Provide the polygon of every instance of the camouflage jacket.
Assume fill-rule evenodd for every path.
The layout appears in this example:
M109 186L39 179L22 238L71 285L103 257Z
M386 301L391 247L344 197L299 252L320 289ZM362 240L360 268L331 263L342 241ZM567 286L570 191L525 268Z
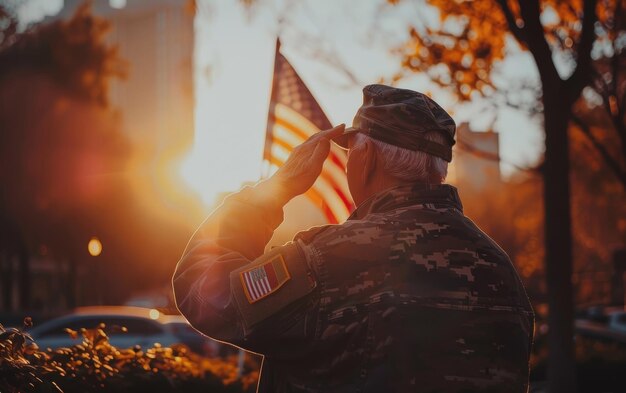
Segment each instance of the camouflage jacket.
M173 283L178 308L194 327L209 336L264 355L259 392L527 392L528 364L534 328L534 315L522 284L506 253L462 213L462 206L455 188L448 185L417 185L392 188L372 197L360 205L344 224L317 227L297 234L293 241L263 254L264 247L282 218L282 206L274 206L249 187L231 196L200 227L190 242L175 271Z

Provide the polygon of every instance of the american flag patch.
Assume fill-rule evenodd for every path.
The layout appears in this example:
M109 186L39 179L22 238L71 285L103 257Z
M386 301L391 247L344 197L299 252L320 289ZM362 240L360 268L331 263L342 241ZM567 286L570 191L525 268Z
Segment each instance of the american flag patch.
M282 255L278 255L262 264L248 270L240 272L240 278L244 291L249 302L253 303L269 295L278 289L291 278Z

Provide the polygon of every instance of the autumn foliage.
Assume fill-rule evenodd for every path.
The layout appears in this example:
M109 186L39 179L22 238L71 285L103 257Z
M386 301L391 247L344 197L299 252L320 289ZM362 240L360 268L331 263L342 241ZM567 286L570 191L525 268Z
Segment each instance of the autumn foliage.
M403 57L402 63L404 70L396 79L408 72L422 72L428 74L432 80L447 89L451 89L463 100L470 100L474 94L490 97L496 87L494 81L501 61L518 45L524 50L529 39L523 29L524 23L518 1L496 0L467 0L461 1L427 0L439 18L424 18L409 28L410 39L395 51ZM550 50L557 54L569 68L576 61L582 26L583 0L568 1L554 0L542 0L540 4L543 32ZM596 31L600 54L610 50L610 44L617 36L616 28L625 16L615 12L618 0L602 1L597 5L598 21Z
M258 377L257 364L246 364L246 371L239 377L235 358L206 358L195 354L182 344L164 348L157 344L151 348L136 347L125 349L116 348L109 343L105 324L96 329L76 331L67 329L67 333L73 337L82 336L83 342L72 347L41 351L26 332L13 328L4 329L0 324L0 391L9 393L22 392L135 392L139 391L162 392L216 392L233 393L254 391ZM31 324L28 317L25 324Z

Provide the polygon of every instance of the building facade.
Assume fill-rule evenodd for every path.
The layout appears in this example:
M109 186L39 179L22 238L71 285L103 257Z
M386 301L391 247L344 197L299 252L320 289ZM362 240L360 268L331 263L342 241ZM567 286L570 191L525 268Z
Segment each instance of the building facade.
M92 12L96 15L105 18L111 23L111 30L107 36L108 40L118 47L119 54L128 64L126 79L112 81L109 94L111 105L120 112L124 129L133 142L143 143L160 156L174 156L188 149L193 142L194 124L193 61L194 37L194 12L188 1L172 0L144 0L110 1L100 0L92 3ZM55 18L68 19L84 1L80 0L65 0L64 7Z
M457 142L454 148L453 159L449 168L449 173L448 182L458 185L464 188L470 188L474 190L479 190L483 189L489 185L499 183L501 179L499 145L499 134L492 131L488 131L480 132L471 130L469 123L462 123L458 125L456 138Z

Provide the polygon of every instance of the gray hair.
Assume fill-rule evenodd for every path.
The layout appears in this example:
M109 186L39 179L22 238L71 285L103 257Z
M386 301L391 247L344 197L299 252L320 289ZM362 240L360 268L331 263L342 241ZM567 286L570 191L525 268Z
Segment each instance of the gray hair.
M360 133L355 134L355 143L353 148L357 148L364 144L367 139L371 140L379 153L384 159L384 169L387 174L399 180L409 182L431 182L433 178L443 182L447 175L448 163L443 159L421 151L415 151L388 144ZM425 133L425 138L432 141L444 144L446 143L444 136L435 132Z

